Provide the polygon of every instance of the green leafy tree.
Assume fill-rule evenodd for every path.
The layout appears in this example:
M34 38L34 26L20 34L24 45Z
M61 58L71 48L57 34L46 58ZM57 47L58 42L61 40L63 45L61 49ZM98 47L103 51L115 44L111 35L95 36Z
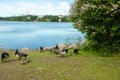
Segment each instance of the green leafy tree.
M95 49L93 50L104 51L102 52L106 51L107 53L107 51L111 52L120 51L120 0L75 0L75 2L72 6L70 11L71 13L71 17L75 27L76 28L82 32L86 34L86 38L88 42L89 47Z

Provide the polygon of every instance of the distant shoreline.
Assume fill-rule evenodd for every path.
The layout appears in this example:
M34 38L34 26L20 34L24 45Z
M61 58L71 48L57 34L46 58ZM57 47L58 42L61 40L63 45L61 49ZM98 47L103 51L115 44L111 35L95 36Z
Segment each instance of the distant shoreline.
M20 16L16 16L4 17L0 17L0 21L17 21L30 22L71 22L71 19L69 15L24 15Z

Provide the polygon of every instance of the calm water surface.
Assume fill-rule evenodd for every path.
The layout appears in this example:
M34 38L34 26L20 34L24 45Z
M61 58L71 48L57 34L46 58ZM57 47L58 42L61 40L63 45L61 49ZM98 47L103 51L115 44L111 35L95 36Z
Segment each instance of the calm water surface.
M37 48L41 46L45 47L54 46L57 44L64 43L69 43L78 42L80 37L83 39L84 35L76 30L76 29L73 28L72 23L65 23L49 22L15 22L1 21L0 24L0 46L1 48L16 49L16 48L20 49L24 47L28 47L32 49L35 48Z

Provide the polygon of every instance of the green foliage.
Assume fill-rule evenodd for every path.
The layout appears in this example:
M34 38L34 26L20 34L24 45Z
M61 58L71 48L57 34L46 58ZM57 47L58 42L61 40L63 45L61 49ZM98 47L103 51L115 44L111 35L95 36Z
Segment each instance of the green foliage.
M58 16L47 15L43 17L42 20L42 21L47 22L57 22L59 18Z
M22 15L24 16L19 16L5 17L0 17L0 21L6 20L7 21L29 21L42 22L58 22L60 18L61 23L62 22L70 22L71 20L70 21L70 16L62 15L61 16L55 15L46 15L42 16L30 15Z
M2 20L6 20L2 17L0 17L1 22Z
M86 33L86 38L88 41L88 46L92 48L101 52L101 53L108 52L113 52L120 51L120 1L118 0L76 0L74 4L72 6L70 12L71 10L71 17L74 24L75 28L79 29L81 32Z

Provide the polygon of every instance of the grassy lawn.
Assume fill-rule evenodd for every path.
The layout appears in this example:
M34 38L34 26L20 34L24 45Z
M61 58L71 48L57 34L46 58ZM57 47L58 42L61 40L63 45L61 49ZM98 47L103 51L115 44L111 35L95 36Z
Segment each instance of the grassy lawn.
M13 53L14 53L13 51L9 51L10 55L10 57L8 61L4 63L0 63L0 80L120 80L120 56L108 57L101 57L96 55L90 54L88 54L84 52L79 52L79 55L72 55L66 54L65 57L63 57L53 54L49 52L42 52L40 53L36 52L31 52L27 54L29 55L28 58L32 61L29 63L27 63L23 65L17 59L14 55ZM69 53L71 53L70 51Z

